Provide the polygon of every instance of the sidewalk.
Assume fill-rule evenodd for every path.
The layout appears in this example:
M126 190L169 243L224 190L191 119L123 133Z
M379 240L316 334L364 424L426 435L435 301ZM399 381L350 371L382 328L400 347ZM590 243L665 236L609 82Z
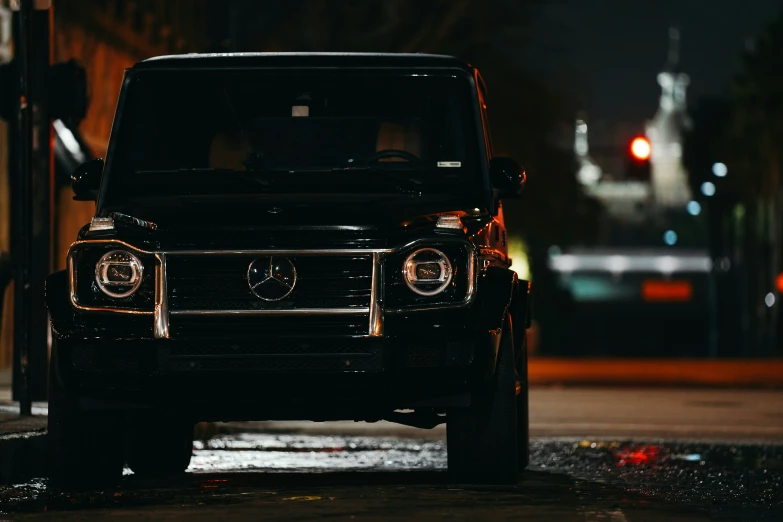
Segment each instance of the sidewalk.
M32 417L21 417L19 413L18 404L11 402L10 371L0 370L0 484L16 482L31 478L45 475L45 438L47 420L46 413L46 403L34 403Z
M19 482L32 478L45 476L46 427L47 421L45 410L37 403L33 411L34 415L30 417L20 417L18 413L18 405L0 404L0 484ZM1 397L4 391L0 391Z

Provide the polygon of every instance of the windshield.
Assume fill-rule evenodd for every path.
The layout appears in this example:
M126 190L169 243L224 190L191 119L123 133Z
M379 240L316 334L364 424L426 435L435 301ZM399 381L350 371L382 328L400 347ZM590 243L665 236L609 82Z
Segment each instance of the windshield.
M479 139L474 117L474 98L468 78L450 75L405 75L385 73L278 72L274 74L243 71L150 71L133 76L127 87L109 169L107 196L113 201L136 197L172 195L268 192L419 192L467 194L482 186L478 160Z

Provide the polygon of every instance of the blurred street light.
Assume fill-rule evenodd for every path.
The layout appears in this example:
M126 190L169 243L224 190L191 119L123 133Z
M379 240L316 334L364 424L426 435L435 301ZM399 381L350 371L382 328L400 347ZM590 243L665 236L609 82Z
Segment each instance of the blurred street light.
M778 292L783 293L783 273L782 273L777 276L776 281L776 285Z
M698 216L700 214L701 210L701 205L696 201L690 201L687 205L687 211L690 215L694 216Z
M775 298L774 294L770 292L765 296L765 300L764 300L767 307L772 307L775 303Z
M664 234L664 241L667 245L672 246L677 242L678 237L676 233L672 230L667 230Z
M716 190L714 183L708 181L701 184L701 192L706 196L712 196L715 194Z
M712 169L713 174L717 177L721 177L721 178L726 176L728 171L727 166L723 163L718 162L718 163L713 164Z
M631 152L634 157L639 160L646 160L650 158L651 152L651 147L650 142L646 139L642 137L638 137L633 139L631 143Z

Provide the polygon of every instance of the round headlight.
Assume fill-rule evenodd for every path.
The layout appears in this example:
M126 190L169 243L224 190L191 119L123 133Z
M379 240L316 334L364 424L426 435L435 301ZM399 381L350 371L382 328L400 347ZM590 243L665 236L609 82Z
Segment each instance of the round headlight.
M408 287L417 294L425 296L432 296L440 293L447 288L452 278L452 269L451 264L447 256L438 250L431 248L425 248L414 251L406 260L403 267L403 277Z
M96 283L103 293L114 298L124 298L133 294L141 284L143 272L143 265L137 257L127 251L115 250L106 254L98 261L95 271Z

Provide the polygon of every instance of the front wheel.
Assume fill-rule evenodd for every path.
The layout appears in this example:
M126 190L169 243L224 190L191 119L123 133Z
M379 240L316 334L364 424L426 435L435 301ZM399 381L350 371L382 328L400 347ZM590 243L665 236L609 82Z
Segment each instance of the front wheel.
M518 396L521 391L518 386L511 317L507 315L503 328L496 369L491 382L485 392L475 397L472 406L447 410L447 445L449 474L453 481L463 483L509 484L517 482L520 468L520 450L522 446L519 436L519 416L520 410Z
M522 337L521 341L518 345L518 353L516 354L517 366L517 429L518 451L518 462L519 470L522 471L528 467L530 454L529 445L529 398L528 357L526 337L524 328L521 333Z
M57 366L57 343L53 339L52 358L50 363L47 450L47 460L50 483L53 487L65 489L101 488L116 486L121 479L123 468L123 415L119 412L90 411L82 409L79 404L80 397L75 390L69 390L58 377Z
M192 456L194 436L194 423L185 418L177 416L169 416L159 412L133 416L129 429L127 459L128 465L135 474L144 475L175 475L183 472L188 468Z

